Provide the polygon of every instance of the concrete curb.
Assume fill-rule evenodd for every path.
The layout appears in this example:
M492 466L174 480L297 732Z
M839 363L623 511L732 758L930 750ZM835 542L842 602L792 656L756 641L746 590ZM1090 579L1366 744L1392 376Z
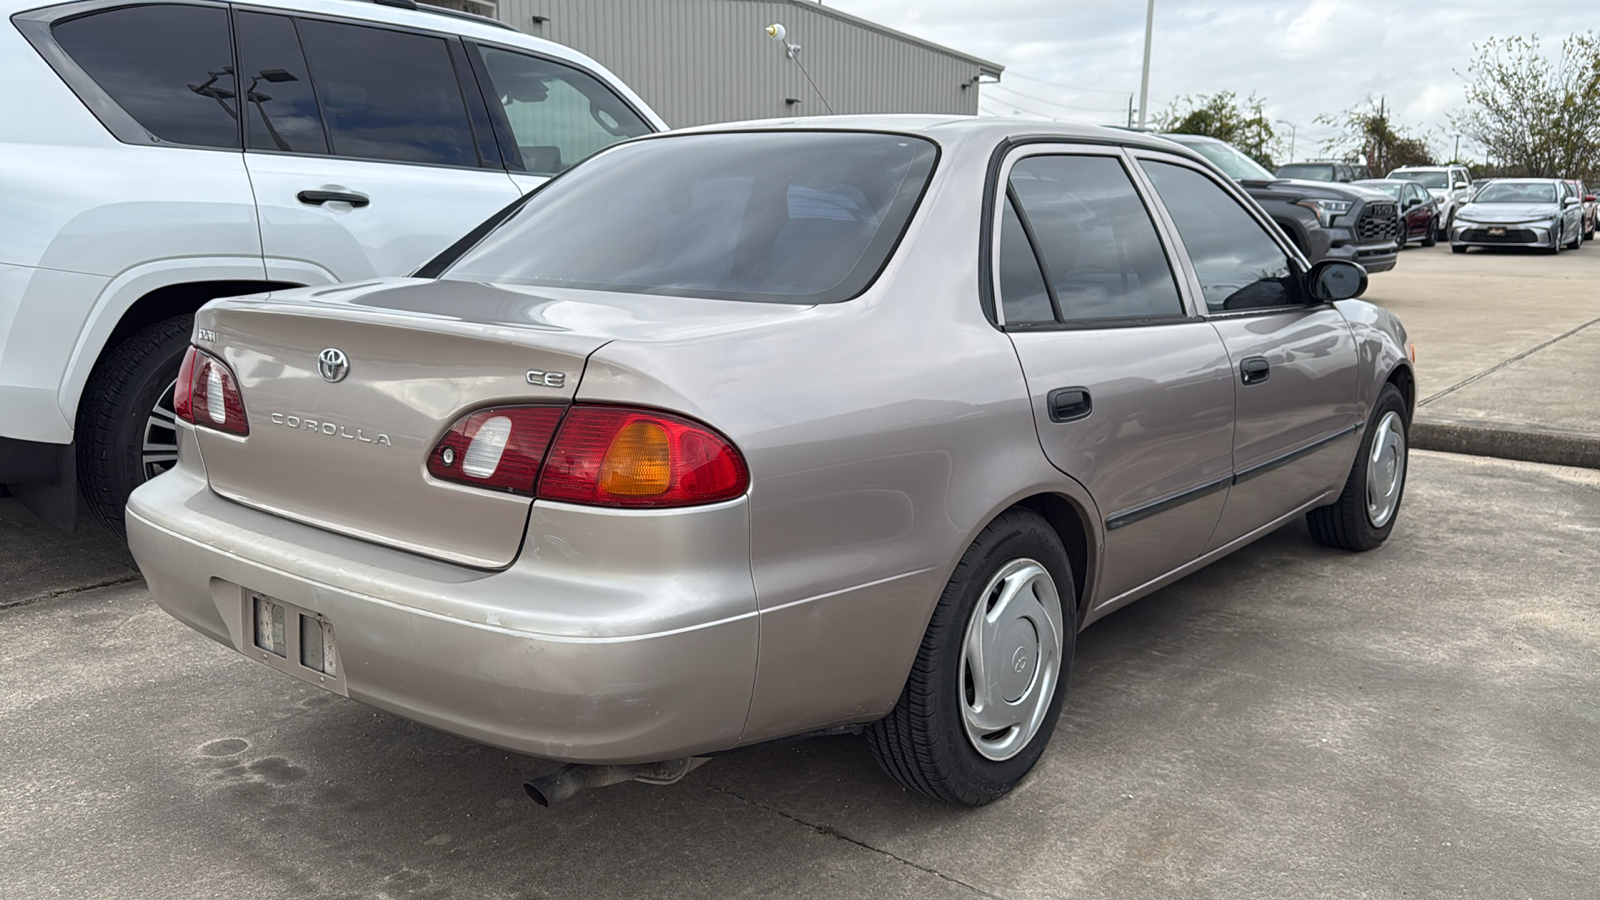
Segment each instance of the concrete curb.
M1600 433L1483 420L1455 419L1421 415L1410 426L1410 440L1413 448L1519 460L1560 465L1600 469Z

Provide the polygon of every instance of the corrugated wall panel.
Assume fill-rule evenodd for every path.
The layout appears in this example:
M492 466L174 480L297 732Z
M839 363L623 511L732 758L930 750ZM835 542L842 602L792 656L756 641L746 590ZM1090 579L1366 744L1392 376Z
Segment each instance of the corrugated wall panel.
M977 78L981 66L971 60L861 26L805 4L768 0L499 0L499 18L523 31L567 45L596 58L629 84L671 125L682 126L744 119L823 114L827 111L796 63L762 29L779 21L788 28L790 42L801 45L800 58L835 112L976 114L978 106Z

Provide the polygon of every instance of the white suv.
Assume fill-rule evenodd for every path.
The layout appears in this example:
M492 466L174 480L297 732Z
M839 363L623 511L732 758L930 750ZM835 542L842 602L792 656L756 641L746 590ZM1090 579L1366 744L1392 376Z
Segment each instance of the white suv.
M1469 202L1473 192L1471 175L1465 167L1457 165L1440 166L1410 166L1398 168L1389 173L1388 178L1410 180L1422 184L1434 198L1438 198L1440 229L1436 237L1441 240L1447 239L1456 210Z
M40 7L36 0L0 0L0 80L8 99L0 124L0 483L47 521L70 529L76 522L79 490L95 517L119 532L127 493L176 459L171 390L198 306L214 297L408 273L551 176L605 145L666 127L633 92L588 57L484 18L397 0L294 0L266 3L201 0L92 0Z

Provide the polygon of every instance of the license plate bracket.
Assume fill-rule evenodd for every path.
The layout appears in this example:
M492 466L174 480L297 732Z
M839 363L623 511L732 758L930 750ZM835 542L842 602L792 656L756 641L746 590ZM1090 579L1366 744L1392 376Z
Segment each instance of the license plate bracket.
M1493 227L1488 229L1488 234L1492 236L1502 236L1506 233L1506 229L1502 227Z
M244 652L267 666L344 696L349 696L332 622L323 614L261 593L245 591L243 620L248 624Z

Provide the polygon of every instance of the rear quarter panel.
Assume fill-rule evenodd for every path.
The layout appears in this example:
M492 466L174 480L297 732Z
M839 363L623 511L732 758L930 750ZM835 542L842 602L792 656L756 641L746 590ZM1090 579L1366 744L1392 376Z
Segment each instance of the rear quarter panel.
M985 320L977 297L979 225L986 147L947 147L927 196L894 258L872 288L856 300L811 308L806 315L751 332L669 342L617 342L595 351L577 394L579 400L639 403L683 411L724 431L744 453L751 470L751 557L761 619L761 649L751 715L741 744L878 717L893 707L933 610L960 555L993 515L1034 492L1055 492L1092 507L1082 489L1048 465L1040 448L1019 363L1008 339Z

